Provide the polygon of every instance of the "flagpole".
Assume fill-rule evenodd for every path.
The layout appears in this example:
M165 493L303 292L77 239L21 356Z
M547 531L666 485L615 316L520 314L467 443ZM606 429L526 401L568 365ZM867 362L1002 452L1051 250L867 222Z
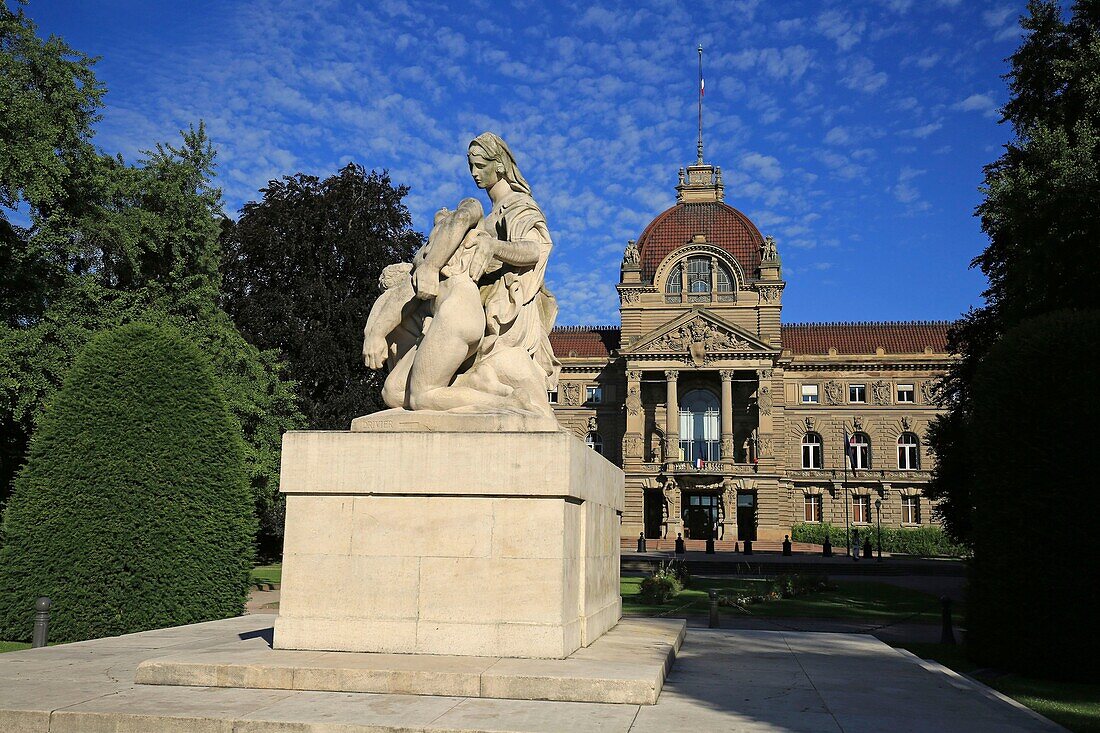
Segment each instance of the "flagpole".
M843 452L844 471L843 488L845 513L846 545L846 553L851 557L851 547L848 500L847 479L848 474L849 450L849 444L847 431L845 426L843 432L843 439L844 443Z
M702 108L704 92L702 69L702 60L703 48L700 43L698 47L699 71L699 85L698 108L698 133L697 156L697 165L702 165L703 161L702 117Z

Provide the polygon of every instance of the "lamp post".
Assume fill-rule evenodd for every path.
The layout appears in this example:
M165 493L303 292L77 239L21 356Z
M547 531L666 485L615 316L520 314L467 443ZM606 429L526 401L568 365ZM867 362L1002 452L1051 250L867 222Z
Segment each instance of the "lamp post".
M877 522L877 561L881 562L882 558L881 537L881 507L882 503L881 499L876 499L875 503Z

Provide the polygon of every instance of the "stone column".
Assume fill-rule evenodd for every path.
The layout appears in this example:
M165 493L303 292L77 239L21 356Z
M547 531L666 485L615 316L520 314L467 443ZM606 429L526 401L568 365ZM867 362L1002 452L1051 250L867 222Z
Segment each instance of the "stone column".
M721 457L723 461L733 462L735 458L732 383L735 374L734 370L720 370L721 384L721 405L720 409L721 427Z
M666 419L665 436L666 440L665 451L665 461L679 461L679 420L678 397L678 370L665 370L666 384Z

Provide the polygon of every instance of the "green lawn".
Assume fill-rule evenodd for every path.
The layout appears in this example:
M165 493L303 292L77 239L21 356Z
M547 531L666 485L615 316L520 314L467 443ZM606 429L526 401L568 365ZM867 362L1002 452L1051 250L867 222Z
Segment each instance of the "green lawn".
M0 641L0 653L23 650L24 649L28 649L32 646L28 643L14 642Z
M979 669L975 663L966 658L963 647L934 644L903 644L902 647L925 659L932 659L958 672L969 675L1072 731L1083 733L1100 733L1100 683L1076 683L1037 679L1015 674L1001 674Z
M918 623L940 623L940 603L934 595L877 582L852 582L833 589L794 598L747 605L748 615L769 618L848 618L884 622L907 620ZM708 590L715 589L724 594L762 594L771 586L769 580L723 579L693 579L691 586L663 606L647 605L637 599L642 578L624 577L620 580L624 612L640 615L655 615L668 612L672 615L705 614L709 609ZM747 615L739 609L725 606L719 608L722 614Z
M281 581L281 564L273 564L271 565L257 566L252 569L251 578L253 582L262 583L279 584Z

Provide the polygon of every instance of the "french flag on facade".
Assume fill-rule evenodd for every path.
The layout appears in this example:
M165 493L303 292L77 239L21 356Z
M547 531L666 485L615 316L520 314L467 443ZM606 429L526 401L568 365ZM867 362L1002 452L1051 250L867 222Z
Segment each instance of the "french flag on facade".
M700 456L695 459L695 468L700 471L703 467L703 460Z

